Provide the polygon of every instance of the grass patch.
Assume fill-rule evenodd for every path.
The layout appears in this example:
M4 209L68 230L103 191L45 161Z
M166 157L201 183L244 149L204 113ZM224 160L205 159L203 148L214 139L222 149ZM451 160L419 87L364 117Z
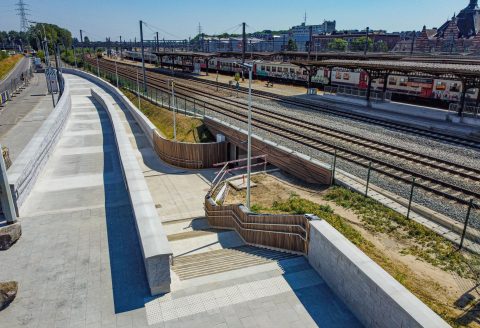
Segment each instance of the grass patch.
M177 135L177 141L195 143L205 143L215 141L212 135L203 123L202 120L190 117L177 113L176 117ZM144 99L141 99L141 110L150 120L165 137L169 139L173 139L174 132L173 125L173 113ZM133 93L125 89L122 89L123 93L131 100L133 104L138 105L138 97Z
M3 79L15 66L23 57L23 55L18 54L16 55L7 57L7 58L0 60L0 79Z
M401 240L407 245L402 251L403 254L410 254L446 271L453 272L464 278L475 278L469 266L479 266L480 262L480 257L476 255L463 253L457 251L457 246L448 240L440 236L431 230L416 222L370 198L367 198L360 194L340 187L336 187L329 190L325 197L326 200L333 201L338 205L351 210L357 214L364 224L364 228L373 233L382 233L397 240Z

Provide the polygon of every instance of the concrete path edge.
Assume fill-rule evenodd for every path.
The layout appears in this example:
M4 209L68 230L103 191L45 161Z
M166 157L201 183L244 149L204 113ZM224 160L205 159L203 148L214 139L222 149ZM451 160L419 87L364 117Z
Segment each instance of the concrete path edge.
M105 108L112 123L116 143L124 178L133 210L149 286L152 295L157 295L170 292L171 277L170 274L170 259L173 254L160 219L158 215L151 195L149 189L139 165L128 136L113 105L106 100L104 96L92 89L91 92L93 97Z

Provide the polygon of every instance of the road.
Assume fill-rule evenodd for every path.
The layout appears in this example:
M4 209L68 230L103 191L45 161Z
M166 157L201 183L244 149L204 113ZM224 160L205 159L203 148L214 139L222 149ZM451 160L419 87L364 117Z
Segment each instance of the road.
M21 59L21 60L7 76L6 78L0 81L0 93L4 92L5 91L11 87L12 81L13 81L19 77L24 72L28 69L31 61L31 59L25 57Z

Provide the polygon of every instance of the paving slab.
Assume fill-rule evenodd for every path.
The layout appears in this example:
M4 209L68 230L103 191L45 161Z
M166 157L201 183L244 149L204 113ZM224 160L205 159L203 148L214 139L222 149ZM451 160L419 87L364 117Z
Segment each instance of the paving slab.
M7 103L5 107L0 108L0 144L9 148L11 160L14 161L25 147L46 119L53 109L52 96L47 94L47 90L45 78L43 74L35 73L29 85L20 94L15 97L13 101Z

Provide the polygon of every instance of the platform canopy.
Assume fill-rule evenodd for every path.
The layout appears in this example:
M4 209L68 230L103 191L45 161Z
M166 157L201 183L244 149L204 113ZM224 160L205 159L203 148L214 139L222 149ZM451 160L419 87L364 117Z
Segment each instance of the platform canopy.
M160 56L172 56L187 57L208 58L218 57L217 53L196 52L175 51L154 51L153 54Z
M375 60L358 60L328 59L330 60L312 61L295 61L291 63L301 67L315 68L332 68L334 67L350 69L361 69L365 71L391 75L391 74L400 75L414 75L438 77L462 80L476 80L480 85L480 64L446 63L407 61Z

